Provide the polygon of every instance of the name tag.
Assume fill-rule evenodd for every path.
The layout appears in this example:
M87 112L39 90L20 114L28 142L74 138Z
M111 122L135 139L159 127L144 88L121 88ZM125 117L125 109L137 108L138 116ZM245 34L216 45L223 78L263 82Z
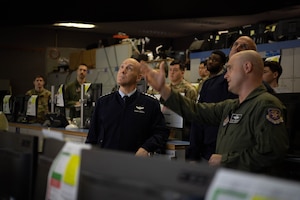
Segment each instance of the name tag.
M239 114L233 113L230 118L229 123L231 123L235 124L239 122L242 117L242 114Z

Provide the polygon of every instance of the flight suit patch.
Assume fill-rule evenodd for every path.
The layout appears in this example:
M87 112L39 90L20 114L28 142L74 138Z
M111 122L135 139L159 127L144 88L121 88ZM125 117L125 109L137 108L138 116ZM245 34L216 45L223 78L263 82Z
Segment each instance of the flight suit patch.
M242 114L233 113L230 118L229 123L233 123L234 124L239 123L240 119L241 121L242 115Z
M242 114L233 113L233 115L232 113L229 117L229 115L225 118L223 122L223 126L225 126L229 123L231 124L235 124L239 123L240 119L241 121L242 115Z
M277 108L269 108L266 117L267 120L274 124L278 124L283 122L283 117L282 119L281 111Z

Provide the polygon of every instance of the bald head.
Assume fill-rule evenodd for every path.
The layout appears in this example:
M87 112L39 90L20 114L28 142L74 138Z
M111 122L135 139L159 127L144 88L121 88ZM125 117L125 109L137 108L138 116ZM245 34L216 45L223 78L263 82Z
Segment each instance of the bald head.
M252 50L257 51L257 47L256 44L252 38L248 36L240 36L233 44L232 46L229 54L229 58L236 53L241 51L248 50Z
M128 58L124 60L120 66L117 75L117 82L120 86L120 89L126 94L130 92L134 89L136 88L137 84L141 79L142 77L141 70L141 66L139 62L136 59L132 58Z
M225 77L228 82L228 90L238 95L241 101L246 98L248 94L256 88L262 85L262 79L263 71L264 67L263 60L260 55L260 54L253 50L246 50L235 53L230 58L226 66L227 67L227 71L224 77Z
M249 62L253 67L253 71L256 75L261 76L263 75L264 65L263 60L259 53L257 51L251 50L243 50L245 51L241 51L231 56L233 60L238 60L241 64Z

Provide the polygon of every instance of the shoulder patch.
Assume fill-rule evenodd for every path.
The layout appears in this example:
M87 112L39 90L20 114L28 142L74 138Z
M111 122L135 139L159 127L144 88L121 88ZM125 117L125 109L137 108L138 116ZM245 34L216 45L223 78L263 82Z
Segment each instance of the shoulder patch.
M284 122L283 119L282 114L280 109L276 108L269 108L266 117L267 120L274 124L279 124L283 122Z

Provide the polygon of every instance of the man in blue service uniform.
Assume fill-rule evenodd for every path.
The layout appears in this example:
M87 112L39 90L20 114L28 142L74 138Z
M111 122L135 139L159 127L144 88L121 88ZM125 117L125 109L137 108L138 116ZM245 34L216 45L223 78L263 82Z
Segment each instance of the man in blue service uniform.
M231 56L226 66L227 71L224 76L228 83L228 90L233 93L238 95L238 99L229 99L216 103L197 103L184 97L166 85L163 66L160 67L160 71L155 71L149 66L145 62L141 61L143 74L147 82L156 90L161 94L161 102L175 112L187 119L196 121L201 124L219 125L219 129L217 138L216 151L210 158L208 162L210 166L220 166L247 171L261 173L267 173L279 165L283 160L287 152L289 144L287 132L284 119L284 113L286 109L280 100L273 95L269 93L263 85L262 78L264 65L261 56L255 50L246 50L237 53Z
M159 101L150 95L142 93L137 90L137 84L141 79L140 63L135 58L128 58L121 63L117 76L117 82L119 86L119 90L103 96L97 100L95 109L92 117L89 131L86 139L86 143L98 144L100 147L110 149L133 152L138 156L147 156L151 153L158 152L163 153L166 147L166 143L169 136L169 130L165 123L164 115L162 114ZM126 101L122 98L127 96Z

